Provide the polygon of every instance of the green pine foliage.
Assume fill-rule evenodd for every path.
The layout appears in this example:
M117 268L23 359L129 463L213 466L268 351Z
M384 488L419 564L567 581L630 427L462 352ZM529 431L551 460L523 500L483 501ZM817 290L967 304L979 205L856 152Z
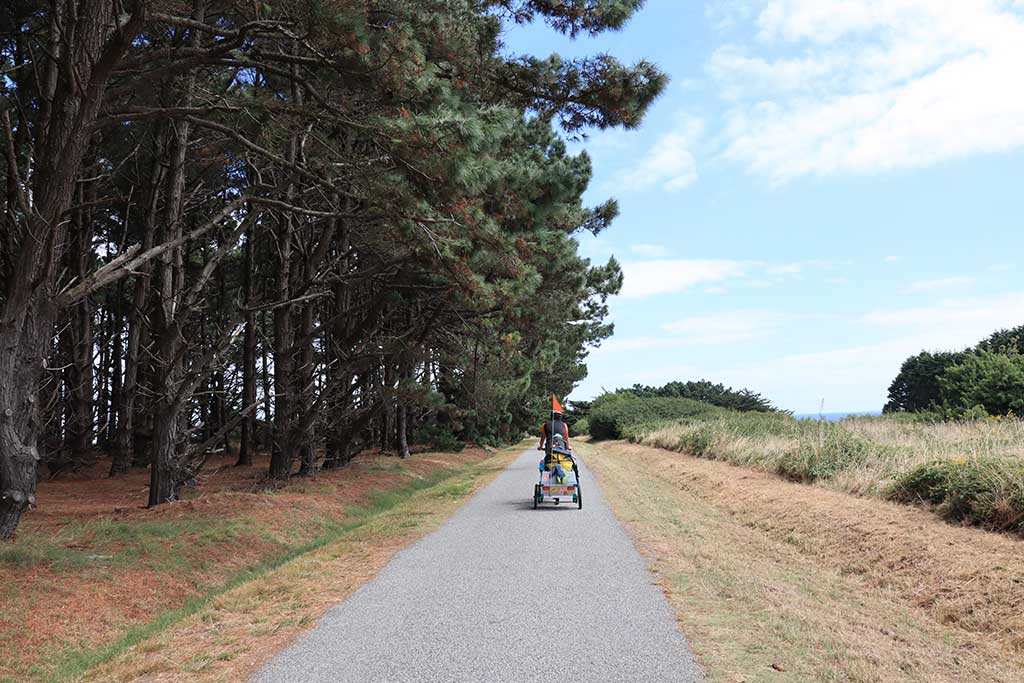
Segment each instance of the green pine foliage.
M742 412L772 412L776 411L768 399L759 394L748 389L735 390L720 383L713 383L706 380L681 382L677 381L670 382L660 387L654 387L636 384L629 388L617 390L617 393L629 393L642 397L673 397L686 398Z
M884 413L915 413L942 419L976 418L991 415L1021 414L1024 405L1024 325L1009 329L999 330L969 350L950 352L922 352L907 359L888 389L888 400L883 409Z
M0 103L12 113L10 150L0 151L12 185L0 197L0 303L10 303L12 318L37 322L0 331L16 360L0 368L0 385L22 382L25 395L45 391L46 414L22 420L12 443L41 450L40 464L55 468L115 443L119 473L133 460L156 462L152 505L172 500L198 473L220 437L254 436L254 419L263 422L273 478L312 473L319 466L341 467L363 448L408 454L408 435L438 447L516 440L545 414L547 395L567 396L586 374L586 353L611 334L607 300L623 286L618 262L594 263L579 254L577 236L604 231L619 211L614 199L583 203L593 170L587 153L571 153L565 138L582 139L592 128L636 127L668 80L651 62L624 63L608 53L567 57L514 53L500 38L510 23L544 23L569 36L617 31L642 7L642 0L313 0L247 3L186 0L152 7L93 1L75 6L75 31L66 30L63 4L6 2L0 12ZM31 500L37 464L19 473L18 502ZM55 392L70 393L80 419L73 426ZM0 450L0 465L22 460L20 446ZM73 127L50 125L49 116L69 113ZM24 252L32 277L17 278ZM18 520L1 514L7 537ZM47 202L26 213L25 197ZM132 389L111 397L123 376ZM92 391L72 375L94 376ZM131 347L105 352L115 339ZM40 188L75 187L72 195ZM83 359L94 345L105 353Z
M961 361L948 367L938 379L944 407L952 415L962 415L980 408L987 415L1024 414L1024 357L1015 350L1008 354L998 353L983 349L971 354L966 354Z

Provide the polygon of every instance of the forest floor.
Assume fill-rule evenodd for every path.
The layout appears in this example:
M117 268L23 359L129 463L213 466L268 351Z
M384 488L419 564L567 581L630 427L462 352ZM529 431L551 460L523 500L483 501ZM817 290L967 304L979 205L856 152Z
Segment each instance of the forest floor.
M407 460L376 454L361 454L346 468L274 485L265 481L266 458L258 458L252 467L234 467L230 455L210 460L197 488L189 489L183 501L151 509L144 508L149 475L141 469L117 480L104 477L109 464L102 459L92 470L38 486L39 508L26 516L15 542L0 548L0 683L93 680L238 680L316 619L319 613L369 579L397 550L436 527L472 492L495 476L518 452L515 448L494 452L473 448L457 453L420 453ZM183 630L167 627L195 620Z
M585 443L578 439L582 455L596 475L614 511L630 530L676 612L683 630L706 669L709 680L730 683L769 681L906 682L950 683L968 681L1019 683L1024 663L1024 546L1018 537L948 524L922 509L787 481L775 475L650 447L619 442Z

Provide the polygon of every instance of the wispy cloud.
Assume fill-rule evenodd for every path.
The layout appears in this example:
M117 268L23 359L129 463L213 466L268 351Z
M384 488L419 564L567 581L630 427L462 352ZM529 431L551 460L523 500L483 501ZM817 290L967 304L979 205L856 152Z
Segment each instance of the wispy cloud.
M900 261L900 257L895 255L889 255L884 258L885 263L895 263Z
M614 337L602 345L599 352L613 352L668 349L692 346L732 344L747 341L772 334L786 318L782 313L766 310L736 310L681 318L662 325L663 334L631 337Z
M943 2L934 0L751 0L746 3L753 17L749 40L719 47L708 62L707 70L729 107L724 134L726 156L780 183L802 175L848 171L865 172L917 166L976 153L1000 151L1024 145L1024 89L1015 87L1024 58L1024 5L1006 0Z
M659 137L637 163L621 171L616 179L616 185L627 190L642 191L658 187L668 192L679 192L692 184L698 179L697 162L691 150L703 131L703 123L698 119L688 116L680 116L675 127L669 132Z
M755 288L767 288L776 286L791 278L802 279L812 271L833 272L836 267L845 263L827 260L810 260L782 263L767 263L760 261L744 261L724 259L666 259L657 258L648 260L631 260L622 264L625 279L622 296L629 298L643 298L656 295L682 292L698 285L705 285L703 291L710 294L721 294L726 292L726 284L741 284ZM638 244L629 248L635 253L664 253L659 245Z
M690 343L701 344L722 344L748 340L768 334L775 330L786 317L773 311L757 310L738 310L698 316L692 316L666 323L662 328L667 332Z
M630 251L633 253L643 257L654 258L663 258L670 255L670 250L666 247L660 244L642 243L630 245Z
M945 278L919 281L911 283L907 288L907 292L912 293L930 292L945 289L965 288L975 283L975 278L966 276L954 276Z
M963 343L969 344L978 341L998 328L1015 326L1024 323L1024 292L1009 292L1000 295L981 298L970 297L945 299L933 305L904 308L880 308L863 315L860 322L878 326L928 332L933 341L929 348L951 347Z
M626 298L642 298L656 295L682 292L697 285L721 282L744 275L744 267L741 261L718 259L657 259L655 260L631 261L623 263L624 283L621 295Z

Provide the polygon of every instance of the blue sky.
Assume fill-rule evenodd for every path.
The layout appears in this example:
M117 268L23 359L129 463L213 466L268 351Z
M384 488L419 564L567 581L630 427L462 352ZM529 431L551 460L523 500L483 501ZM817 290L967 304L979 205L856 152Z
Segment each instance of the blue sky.
M1024 0L725 0L705 4L680 0L651 0L621 32L573 41L541 25L510 28L504 37L511 53L583 55L606 51L628 62L644 58L656 62L673 79L638 131L594 132L582 145L594 159L595 173L586 200L593 205L613 195L621 204L621 217L599 238L581 238L581 252L598 261L614 254L624 265L626 286L610 307L617 334L588 358L589 376L571 396L579 400L622 385L705 378L760 391L783 408L805 412L874 410L882 407L888 385L905 356L923 350L967 347L998 328L1024 324L1024 286L1019 265L1024 235Z

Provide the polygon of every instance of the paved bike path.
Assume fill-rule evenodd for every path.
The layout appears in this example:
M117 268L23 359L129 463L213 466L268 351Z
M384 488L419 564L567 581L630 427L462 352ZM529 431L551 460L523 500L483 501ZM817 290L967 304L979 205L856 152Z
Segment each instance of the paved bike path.
M583 463L582 470L583 510L570 503L532 510L532 488L537 478L538 451L527 451L472 498L438 530L398 553L379 575L325 614L317 626L273 659L252 679L254 683L469 683L531 683L537 681L688 682L702 679L665 599Z

